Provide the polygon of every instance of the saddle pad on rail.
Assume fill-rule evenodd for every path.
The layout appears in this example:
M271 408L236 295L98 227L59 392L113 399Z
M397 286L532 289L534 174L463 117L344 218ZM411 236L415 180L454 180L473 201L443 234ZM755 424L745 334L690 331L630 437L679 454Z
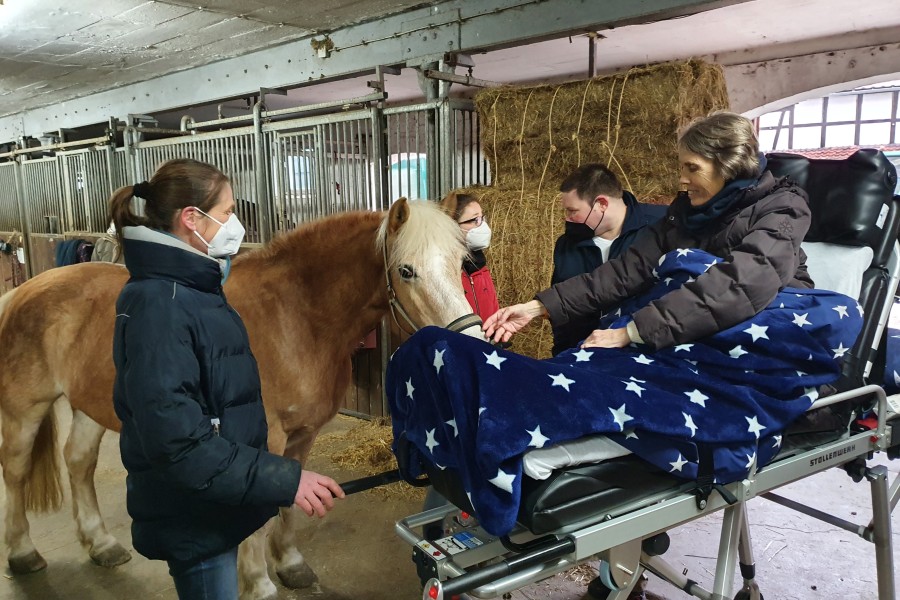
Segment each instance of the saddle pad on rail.
M411 443L412 460L406 460L408 476L419 476L424 462L458 470L476 515L491 534L506 534L514 525L521 499L522 453L531 448L601 433L661 469L688 480L696 479L701 446L712 453L717 480L722 484L744 477L753 463L766 464L778 451L780 432L816 399L818 387L838 379L840 359L856 338L863 321L856 301L848 297L828 291L785 289L756 317L701 341L651 352L639 346L616 349L570 350L543 362L495 348L484 342L436 328L425 328L410 338L393 356L387 375L395 440L405 436ZM717 258L697 250L683 250L666 254L657 270L657 280L649 293L624 307L616 326L622 326L632 311L691 279L701 276Z

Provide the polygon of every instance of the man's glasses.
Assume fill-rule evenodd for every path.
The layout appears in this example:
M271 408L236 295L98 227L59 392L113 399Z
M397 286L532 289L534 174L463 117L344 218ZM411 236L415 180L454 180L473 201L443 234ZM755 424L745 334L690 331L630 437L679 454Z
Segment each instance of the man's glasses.
M462 226L462 225L473 224L477 227L481 225L484 219L484 215L480 215L464 221L459 221L458 224Z

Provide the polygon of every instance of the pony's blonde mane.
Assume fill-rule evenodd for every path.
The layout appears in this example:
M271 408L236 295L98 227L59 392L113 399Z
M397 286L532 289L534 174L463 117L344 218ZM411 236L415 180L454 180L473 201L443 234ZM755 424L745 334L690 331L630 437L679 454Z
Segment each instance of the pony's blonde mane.
M416 200L407 202L409 209L409 217L394 241L389 253L390 269L404 263L421 264L425 258L437 252L443 255L456 256L460 265L467 252L464 235L457 223L445 213L439 205L431 201L423 200ZM387 231L389 218L385 217L380 225L376 239L377 248L380 253Z

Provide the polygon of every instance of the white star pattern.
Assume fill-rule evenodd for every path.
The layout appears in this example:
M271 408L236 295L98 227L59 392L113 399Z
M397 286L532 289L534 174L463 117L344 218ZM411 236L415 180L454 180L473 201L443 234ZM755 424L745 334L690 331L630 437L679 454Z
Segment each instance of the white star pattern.
M692 250L690 249L681 249L680 247L677 251L678 257L682 257L692 252Z
M528 445L529 447L542 448L549 439L541 433L540 426L537 426L535 430L525 430L531 436L531 440Z
M748 432L754 433L758 440L760 436L760 432L766 429L766 427L761 425L758 421L758 417L756 416L751 417L745 417L748 423Z
M692 416L686 413L681 412L685 419L685 427L691 430L691 437L694 437L698 428L693 421Z
M656 269L654 268L651 273L654 279L659 279L659 277Z
M744 333L748 333L752 337L752 341L755 342L760 338L769 340L767 333L768 326L761 326L754 323L747 329L743 330Z
M713 261L713 262L706 264L703 265L707 268L703 271L705 272L709 270L710 268L718 263L718 261L714 260Z
M733 358L737 359L743 355L748 353L747 351L743 350L742 346L739 345L729 351L729 355Z
M620 431L624 431L624 423L634 419L626 413L626 405L622 403L622 405L619 409L607 408L612 413L615 423L620 427Z
M754 465L756 461L756 454L755 452L750 455L745 455L748 461L745 467L746 469L750 470Z
M446 466L443 466L435 462L435 466L439 468L441 470L446 470Z
M847 306L844 306L840 305L838 306L832 307L832 310L836 311L840 317L840 319L843 319L844 317L848 317L849 315L847 311Z
M582 348L577 352L572 355L575 356L576 362L589 362L590 358L593 354L593 352L589 352Z
M676 345L674 349L675 352L683 351L690 352L694 344L679 344L681 345Z
M433 448L440 445L435 438L435 429L432 429L426 432L426 436L427 434L426 446L433 455Z
M685 282L685 284L693 282L697 280L693 277L689 277Z
M444 366L443 357L445 350L435 350L435 354L434 358L433 365L436 370L436 373L439 374L442 366Z
M700 405L705 408L705 401L710 398L695 388L692 392L685 392L683 393L689 397L690 402Z
M634 381L630 381L626 382L622 382L626 384L626 391L631 391L638 395L638 397L641 397L641 394L646 388L641 387L638 383Z
M487 409L484 407L480 407L478 413L480 418L480 415Z
M773 447L781 447L782 441L782 435L774 435L773 438Z
M553 381L550 387L556 386L563 387L567 392L570 391L569 385L576 382L573 380L566 378L564 374L560 373L559 375L548 375Z
M458 435L458 427L455 419L451 419L451 420L445 422L445 425L446 424L453 428L454 432L454 438L459 436Z
M493 485L510 493L513 491L512 484L516 476L512 474L505 473L502 469L498 469L498 473L496 477L488 481L493 484Z
M412 386L411 378L406 382L407 394L408 398L412 400L413 398L413 393L416 389Z
M673 280L673 278L669 277L668 277L664 279L664 282L666 286L670 285L670 284Z
M676 471L681 472L684 465L688 464L689 461L683 458L683 457L679 452L676 461L668 463L672 466L671 473Z
M501 363L507 360L507 359L498 355L496 350L489 355L485 353L481 353L486 357L488 365L494 366L497 370L501 370Z
M799 370L797 370L796 373L798 377L803 377L807 375L807 373Z
M792 313L794 317L792 322L796 325L802 328L805 325L813 325L807 319L809 313L805 313L799 316L797 313Z
M639 439L638 435L635 432L635 430L631 429L625 433L625 439Z
M841 358L848 352L850 348L843 347L842 341L840 342L838 348L831 349L834 353L834 359Z
M651 363L655 362L654 360L649 358L643 354L641 354L637 357L632 357L634 361L638 362L638 363L646 365L650 365Z

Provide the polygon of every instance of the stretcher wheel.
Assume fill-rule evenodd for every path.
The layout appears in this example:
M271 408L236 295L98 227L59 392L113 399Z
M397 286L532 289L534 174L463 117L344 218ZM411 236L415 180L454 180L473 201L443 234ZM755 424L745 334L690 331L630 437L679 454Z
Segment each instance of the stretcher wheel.
M753 595L751 590L742 589L737 592L733 600L756 600ZM764 600L764 597L761 592L758 597L758 600Z

